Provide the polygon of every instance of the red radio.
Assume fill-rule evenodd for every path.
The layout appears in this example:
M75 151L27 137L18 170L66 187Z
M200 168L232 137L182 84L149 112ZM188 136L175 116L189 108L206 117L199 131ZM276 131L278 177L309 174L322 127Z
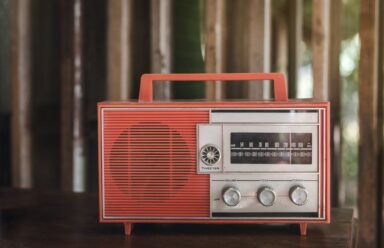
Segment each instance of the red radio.
M301 101L288 101L284 76L279 73L235 73L231 74L146 74L141 77L139 102L103 102L98 104L99 136L99 174L100 222L124 222L126 235L130 235L134 223L293 223L300 224L300 233L305 236L308 223L330 223L330 152L329 137L330 107L329 102ZM197 102L152 102L153 81L202 81L204 80L273 80L275 101Z

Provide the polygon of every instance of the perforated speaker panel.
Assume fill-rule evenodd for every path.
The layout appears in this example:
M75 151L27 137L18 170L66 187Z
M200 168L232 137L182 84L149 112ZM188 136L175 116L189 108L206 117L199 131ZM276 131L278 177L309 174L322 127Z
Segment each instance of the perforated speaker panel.
M196 175L196 123L208 123L209 117L208 111L200 110L160 110L130 109L111 109L105 108L102 113L103 161L103 193L104 217L108 218L121 217L170 217L175 218L180 217L209 217L209 175Z

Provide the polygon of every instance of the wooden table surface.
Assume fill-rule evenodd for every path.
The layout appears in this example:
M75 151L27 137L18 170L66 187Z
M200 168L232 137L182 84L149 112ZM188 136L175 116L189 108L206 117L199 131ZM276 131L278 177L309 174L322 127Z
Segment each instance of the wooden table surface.
M0 189L0 247L116 247L176 247L180 248L197 247L210 247L214 248L235 247L334 247L351 247L354 242L354 224L351 209L332 209L331 225L308 225L308 234L305 238L298 235L299 231L297 225L256 225L252 224L242 225L184 224L137 224L131 237L123 236L123 224L99 224L98 219L98 200L96 194L82 193L39 192L7 189Z

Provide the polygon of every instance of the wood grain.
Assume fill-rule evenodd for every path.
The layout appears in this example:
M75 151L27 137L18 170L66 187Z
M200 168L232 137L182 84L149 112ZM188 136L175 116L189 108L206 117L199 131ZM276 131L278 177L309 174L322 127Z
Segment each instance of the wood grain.
M60 14L59 1L43 0L33 0L32 10L31 30L33 38L31 51L32 59L31 91L32 99L31 105L32 111L32 128L33 142L32 146L33 180L34 178L33 188L38 189L49 189L60 190L60 165L59 161L60 153L60 77ZM51 165L56 163L56 167Z
M211 73L215 72L218 73L223 72L224 68L225 60L224 46L225 28L225 0L209 0L204 2L204 34L205 56L205 71ZM223 95L223 88L226 86L220 81L210 81L206 83L206 98L210 100L218 100L222 99Z
M271 42L271 0L250 0L248 8L249 15L248 19L249 25L249 30L248 65L248 72L270 72L270 68L271 62L270 63L271 50L270 46ZM271 90L271 86L269 82L250 81L248 87L248 99L265 99L269 98Z
M28 0L14 0L11 5L11 55L12 59L11 70L11 87L12 97L11 108L12 114L11 119L12 133L11 137L12 147L12 184L14 187L29 188L33 186L32 167L32 135L31 131L32 119L32 97L31 93L32 75L31 66L32 60L31 53L32 49L31 45L32 41L31 26L31 9L32 1Z
M378 95L379 102L378 109L378 118L379 122L378 129L378 133L377 137L382 137L382 139L379 139L378 150L379 154L378 169L379 169L378 174L381 175L380 182L381 180L381 187L379 184L379 198L382 197L379 200L379 208L378 210L381 215L381 222L379 226L378 233L383 234L384 230L384 167L379 165L384 165L384 82L384 45L379 45L378 50L379 57L378 60L378 68L379 72L378 79L379 84ZM384 44L384 1L381 0L379 8L379 40L377 44ZM384 235L380 235L379 238L379 242L378 246L383 248L384 244Z
M288 24L287 20L286 1L284 1L285 4L282 4L282 7L278 8L274 8L275 14L272 15L272 46L271 50L272 66L273 70L284 73L286 75L288 75Z
M107 23L108 1L102 0L84 0L83 11L84 18L83 31L83 38L85 45L83 49L84 69L84 86L85 90L84 101L84 133L86 144L86 160L87 164L86 177L86 187L87 191L96 191L98 187L98 171L95 169L99 158L96 155L98 151L97 139L97 102L104 101L107 97Z
M228 72L247 72L248 70L247 51L249 35L248 28L248 24L247 20L249 12L247 6L248 1L237 1L227 0L226 3L227 9L226 7L227 31L227 40L225 50L227 61L226 59L225 70ZM244 83L237 83L227 82L225 89L225 98L230 99L237 99L246 98L247 92L247 88ZM237 37L243 37L240 39Z
M379 118L379 105L383 103L382 95L377 92L382 86L383 82L378 80L379 71L378 64L379 45L379 27L379 0L366 0L360 7L360 34L361 46L359 68L359 129L360 133L359 148L359 167L358 174L359 183L358 192L359 226L358 243L359 247L379 247L379 238L383 235L379 231L379 223L382 214L379 205L379 197L378 190L382 177L378 168L383 166L379 162L379 149L382 138L378 137L383 122Z
M172 0L151 0L151 68L151 72L156 73L170 73L172 70L172 39L173 35L172 26ZM159 83L154 83L154 99L161 100L168 100L172 98L171 83L169 82L163 82Z
M341 161L342 151L341 147L342 145L342 136L341 113L342 113L341 102L342 93L341 89L340 66L341 40L341 36L342 32L341 27L342 0L332 0L330 3L330 10L329 8L330 16L329 42L328 59L329 57L328 68L328 99L331 103L331 182L332 186L331 199L331 203L333 207L343 206L345 202L345 192L342 165Z
M261 72L270 70L270 29L271 24L270 9L270 1L266 0L260 1L256 0L230 1L227 0L227 13L226 11L227 27L226 58L227 58L225 67L228 72ZM264 86L264 84L252 82L250 85L235 83L236 84L228 83L225 90L227 98L247 98L258 99L269 98L269 85Z
M0 115L5 114L10 114L11 105L11 84L10 80L11 68L10 62L11 54L10 48L11 44L11 34L10 19L11 5L9 1L0 1L0 30L2 37L0 40L0 55L1 53L0 60Z
M193 224L136 224L131 237L124 236L123 224L99 223L98 218L98 198L96 194L55 193L26 191L19 192L14 190L0 189L0 207L2 211L0 218L0 227L2 231L0 242L0 247L116 247L228 247L287 247L352 247L353 233L352 209L332 209L332 222L328 225L309 225L307 237L300 237L297 225L257 225ZM7 199L3 203L2 199Z
M312 15L312 48L313 64L312 68L313 72L313 92L314 98L320 100L324 100L328 99L329 65L328 67L329 59L329 52L328 54L330 43L330 11L329 13L330 0L313 0Z
M301 51L300 49L302 40L303 18L303 4L302 0L287 1L288 13L288 74L288 92L289 98L296 98L297 92L297 86L299 78L299 71L301 63Z
M338 206L342 203L344 196L341 162L341 99L339 61L341 38L341 22L340 18L341 6L341 0L330 1L328 0L313 0L313 7L312 32L313 74L313 94L315 99L329 100L331 103L331 114L332 118L331 123L331 176L332 188L331 205Z
M130 92L132 91L132 66L133 68L132 53L133 45L132 45L133 13L133 0L110 0L108 3L108 14L107 52L107 97L111 100L128 100L130 96Z

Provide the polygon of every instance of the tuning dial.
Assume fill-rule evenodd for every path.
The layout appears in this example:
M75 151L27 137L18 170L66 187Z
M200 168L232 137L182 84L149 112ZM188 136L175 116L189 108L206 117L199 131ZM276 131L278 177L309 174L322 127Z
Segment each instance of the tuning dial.
M291 201L295 204L300 206L305 204L308 198L308 193L307 191L304 187L300 186L293 186L290 190L289 194L290 196Z
M200 158L203 163L209 166L217 164L220 159L221 155L219 148L217 146L210 144L206 144L208 145L203 146L200 151Z
M223 200L225 204L231 207L233 207L239 204L241 199L241 194L240 192L237 188L233 187L228 187L230 188L226 188L223 192Z
M276 199L276 194L274 190L271 188L266 186L259 189L257 195L259 202L264 206L272 206L274 203Z

